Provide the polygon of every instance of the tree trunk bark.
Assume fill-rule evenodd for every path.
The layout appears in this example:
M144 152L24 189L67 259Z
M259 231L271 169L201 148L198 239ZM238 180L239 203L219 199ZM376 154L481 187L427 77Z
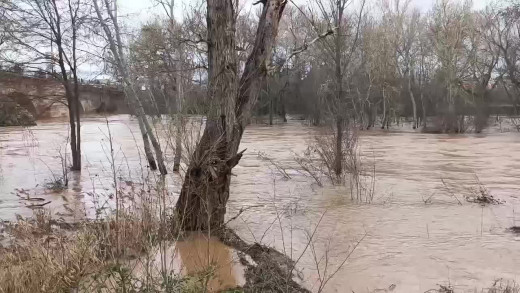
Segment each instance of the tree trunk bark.
M415 99L412 88L411 81L411 76L409 76L408 81L408 89L410 97L412 103L413 117L413 129L416 129L418 125L417 122L417 108Z
M79 84L77 72L77 57L76 53L77 43L77 33L78 29L77 16L77 10L75 14L70 1L69 2L69 12L71 17L72 27L72 62L71 71L73 75L74 87L74 94L73 98L75 102L75 109L74 109L76 121L76 170L81 172L81 122L80 124L81 117L80 110L81 106L80 99Z
M282 94L280 102L281 110L281 115L284 123L287 123L287 115L285 105L285 94Z
M183 121L183 117L181 113L178 113L177 116L176 134L175 143L175 150L173 171L177 173L180 169L180 166L182 154L182 138L183 132L182 130L184 122Z
M153 129L147 119L145 115L143 113L142 117L143 123L145 127L146 131L146 133L148 136L154 149L156 157L159 170L162 175L166 175L168 173L164 162L164 155L163 155L161 147L158 140L153 132Z
M231 171L238 163L244 151L238 153L238 149L246 124L257 98L261 83L266 77L266 62L270 55L277 34L279 22L286 3L284 0L266 0L259 22L254 47L245 65L243 75L237 83L237 59L235 49L235 23L236 17L232 0L207 0L208 52L208 99L211 106L207 118L203 135L191 158L176 208L180 228L186 230L207 230L219 228L224 222L229 192Z
M81 164L82 166L81 159L81 133L80 126L81 128L80 119L80 108L81 106L79 98L79 93L77 77L75 77L75 107L76 129L76 163L77 169L74 170L79 171L81 171Z
M280 95L279 103L280 105L280 115L282 118L282 120L285 124L287 121L286 113L285 100L285 96L286 92L287 91L283 90ZM287 81L286 86L290 91L291 87L291 77L287 72Z
M72 97L69 97L68 100L69 123L70 127L70 141L71 151L72 163L71 170L79 170L80 168L78 160L77 140L76 133L76 125L75 120L76 122L75 113L75 102L74 102Z
M149 166L151 170L157 170L157 165L155 159L151 150L149 139L144 124L142 117L138 116L137 118L141 134L142 134L144 149L146 158L148 162Z
M140 130L143 138L143 142L146 156L152 170L156 170L158 166L158 168L162 176L167 174L167 170L164 163L164 157L159 142L156 137L154 132L146 116L143 105L140 100L132 82L130 82L130 78L124 77L123 80L126 88L125 90L126 96L130 98L132 102L134 108L140 125ZM152 163L154 157L150 147L150 141L155 153L155 157L157 161L157 166L154 161L154 163Z
M343 13L344 9L341 1L337 1L337 9L338 13L335 20L336 24L335 45L335 67L336 89L336 99L337 109L335 109L338 113L336 119L336 132L337 130L336 139L334 169L336 176L340 176L342 172L342 168L343 154L342 150L343 130L343 113L341 113L343 110L341 106L342 104L343 94L342 81L343 83L342 60L342 38L341 26L343 18Z
M273 125L273 113L274 109L273 102L273 97L270 97L269 112L269 125Z
M337 117L336 122L336 139L335 152L334 171L336 175L336 176L340 176L342 172L343 151L342 147L343 137L343 118L341 117Z
M229 193L230 176L233 165L227 162L230 138L228 127L235 124L232 107L238 91L236 74L237 64L237 59L235 51L235 12L232 1L226 0L207 0L208 52L208 100L210 107L203 134L191 158L176 208L181 229L193 231L198 230L206 230L220 226L224 221Z
M421 90L420 96L422 107L422 124L423 128L426 128L427 126L427 122L426 120L427 116L426 109L426 105L424 101L424 94L422 90L421 88Z
M68 111L69 116L70 134L70 143L71 151L72 163L71 170L81 170L80 162L78 162L78 153L76 131L77 131L76 124L76 104L77 102L71 89L65 64L63 57L63 50L60 38L57 38L56 42L58 49L58 56L59 54L58 62L61 72L63 85L64 85Z
M383 88L382 92L383 102L383 110L382 125L381 129L384 129L385 127L386 122L387 118L386 103L385 89Z
M72 161L75 162L76 168L72 169L77 171L81 171L81 133L80 126L81 128L80 119L80 113L81 105L80 101L79 84L76 68L76 58L75 53L73 53L74 65L73 73L74 85L74 93L73 97L74 101L74 112L76 127L76 159Z
M177 67L178 71L177 82L177 113L175 146L175 150L173 171L177 173L180 169L180 165L182 153L183 116L183 97L184 93L183 92L182 71L182 67L181 63L183 59L182 49L183 48L179 47L179 62Z

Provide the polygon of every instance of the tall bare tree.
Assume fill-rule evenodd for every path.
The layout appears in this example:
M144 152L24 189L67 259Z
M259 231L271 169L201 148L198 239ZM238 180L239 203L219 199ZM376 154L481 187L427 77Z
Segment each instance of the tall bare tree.
M261 85L268 71L269 60L276 38L281 17L287 2L286 0L264 0L252 51L245 64L242 76L238 78L238 67L235 36L236 24L236 4L229 0L207 0L208 86L208 102L210 106L206 115L206 125L202 136L191 158L176 209L182 228L186 230L203 230L217 228L223 224L230 189L231 171L238 163L244 151L238 152L239 145Z
M348 124L353 112L354 104L352 97L348 97L345 84L351 77L356 50L359 45L362 21L362 16L364 11L366 0L361 0L359 10L352 13L348 13L347 8L352 2L351 0L316 0L313 6L309 6L309 12L307 13L300 9L301 13L308 14L307 18L310 22L314 30L315 34L319 35L329 30L333 30L334 34L329 38L322 38L317 44L317 49L320 56L319 60L333 70L330 74L331 83L325 87L329 89L326 101L327 108L333 118L333 123L335 127L335 136L336 140L335 144L333 170L338 177L342 173L344 157L343 150L345 125Z
M520 113L519 107L520 103L520 12L519 6L513 5L501 9L493 7L488 7L487 15L486 28L484 36L487 43L498 51L499 57L499 61L496 67L502 84L513 105L515 114Z
M395 1L393 6L387 6L386 18L389 17L388 24L389 28L393 33L391 34L392 38L394 55L397 59L395 62L397 71L401 79L401 92L407 92L410 98L412 104L413 126L415 130L418 126L417 111L417 103L413 89L415 85L415 74L417 62L417 44L419 29L418 22L419 24L420 12L414 9L410 14L409 9L410 1Z
M164 161L163 153L158 139L157 139L153 129L145 114L144 106L137 92L135 83L129 68L127 53L125 53L125 45L122 36L122 34L118 19L117 10L117 2L109 0L95 0L92 1L97 18L97 22L104 32L104 36L107 41L115 69L117 74L122 80L125 92L136 114L143 140L146 157L150 166L153 170L157 169L157 164L161 174L167 174L167 170ZM150 146L151 141L155 154L155 159Z
M460 87L459 82L468 71L469 59L465 55L464 43L468 40L468 35L472 26L471 3L467 1L462 4L453 3L448 0L443 0L435 4L432 14L431 22L430 26L433 48L438 59L440 69L438 73L440 80L445 85L445 106L441 111L445 113L441 127L443 132L462 132L464 117L457 114L457 103L461 102L461 94L463 91Z
M47 70L47 74L61 81L65 90L66 104L68 108L70 128L70 143L72 158L72 170L81 170L81 162L80 99L78 71L79 61L78 45L82 28L88 15L88 10L82 0L68 0L64 1L52 0L13 0L7 7L6 19L10 24L6 30L13 45L18 50L12 55L15 60L8 61L22 63L27 68L41 72ZM53 70L56 65L59 71Z

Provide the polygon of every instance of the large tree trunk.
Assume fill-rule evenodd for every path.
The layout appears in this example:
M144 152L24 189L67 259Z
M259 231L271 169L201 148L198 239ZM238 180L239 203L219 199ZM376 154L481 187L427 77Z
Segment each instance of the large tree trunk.
M218 228L223 224L229 195L231 169L238 164L243 152L238 153L238 149L246 124L257 98L261 83L266 77L266 62L271 53L278 29L279 21L286 3L284 0L266 0L258 26L255 43L251 54L246 62L243 74L239 83L237 77L237 59L235 49L235 23L236 17L232 0L207 0L208 50L208 98L210 106L203 135L191 158L176 209L180 226L183 230L205 230Z
M237 59L235 51L235 13L232 0L207 0L208 51L208 100L210 107L203 135L190 159L190 162L176 208L178 214L181 227L186 230L206 230L223 224L229 192L230 175L233 165L227 163L230 133L227 128L234 123L232 107L237 95Z

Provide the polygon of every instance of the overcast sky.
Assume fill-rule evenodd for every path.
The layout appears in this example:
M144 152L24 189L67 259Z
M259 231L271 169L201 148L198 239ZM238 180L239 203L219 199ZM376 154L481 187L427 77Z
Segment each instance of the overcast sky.
M164 11L159 6L155 5L153 0L118 0L120 12L129 16L132 21L132 26L139 27L140 24L145 23L155 18L159 15L164 16ZM175 13L177 18L182 18L183 10L190 6L200 2L200 0L176 0L176 9ZM431 8L435 0L411 0L411 5L416 7L425 12ZM474 0L473 3L474 9L480 9L486 6L492 0ZM246 7L251 6L252 0L241 0L241 3L245 3ZM296 0L295 3L305 3L306 0ZM453 0L456 1L463 1L461 0Z

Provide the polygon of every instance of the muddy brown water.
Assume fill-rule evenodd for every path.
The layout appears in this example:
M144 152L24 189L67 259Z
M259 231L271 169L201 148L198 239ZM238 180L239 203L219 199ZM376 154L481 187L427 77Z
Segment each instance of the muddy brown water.
M500 132L495 129L481 135L442 135L395 131L372 131L361 133L360 144L366 162L375 161L376 174L375 199L370 205L352 202L348 188L326 186L321 189L309 178L296 171L294 153L301 153L316 130L295 120L285 125L269 126L253 125L248 127L241 146L248 151L234 171L228 215L233 216L242 208L247 210L230 225L245 239L271 245L299 260L297 268L302 274L304 284L313 291L319 291L320 282L335 273L327 283L324 292L369 292L377 289L396 288L391 292L422 292L448 282L461 292L489 286L498 278L520 281L520 238L506 229L520 223L520 134L513 132ZM43 197L51 202L48 207L59 216L69 218L94 217L94 207L111 204L108 198L113 189L107 124L104 117L87 117L82 124L83 173L71 174L69 191L55 194L45 191L44 183L61 175L59 148L64 153L67 136L67 122L60 120L39 121L38 126L27 128L9 127L0 129L0 220L13 220L16 214L31 215L32 211L19 196ZM148 172L142 153L137 122L126 115L108 117L110 133L114 138L115 164L122 182L155 174ZM487 207L465 202L463 193L477 186L475 174L491 194L506 203ZM286 168L292 179L283 179L272 166L258 157L257 152L263 152ZM172 193L178 192L180 179L170 173L168 184ZM458 197L462 205L448 191L441 178ZM340 270L335 269L356 246ZM226 275L226 280L237 280L241 278ZM195 265L185 262L187 268Z

